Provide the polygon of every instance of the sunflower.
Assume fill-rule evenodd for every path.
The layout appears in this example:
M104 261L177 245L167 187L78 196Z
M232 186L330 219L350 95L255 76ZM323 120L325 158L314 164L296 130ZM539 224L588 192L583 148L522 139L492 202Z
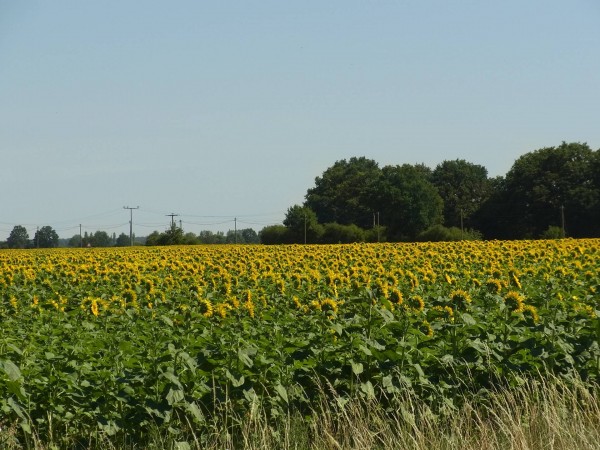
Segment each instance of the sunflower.
M388 300L393 303L400 305L403 303L403 295L401 291L396 288L393 288L389 295Z
M498 294L501 292L502 288L502 283L499 279L495 278L489 278L486 282L486 286L487 288L491 293Z
M420 295L414 295L409 298L408 303L409 307L414 311L416 312L420 312L424 311L425 303L423 299Z
M331 316L337 314L338 310L338 304L335 300L328 298L321 300L321 311L325 312L327 316Z
M523 305L524 297L519 293L515 291L510 291L505 295L504 300L505 304L510 310L515 311L522 311Z
M460 289L458 289L451 292L450 297L456 309L462 310L466 309L472 301L469 293Z
M208 318L212 317L213 313L213 306L211 302L207 299L203 298L199 300L199 308L200 312L204 317Z

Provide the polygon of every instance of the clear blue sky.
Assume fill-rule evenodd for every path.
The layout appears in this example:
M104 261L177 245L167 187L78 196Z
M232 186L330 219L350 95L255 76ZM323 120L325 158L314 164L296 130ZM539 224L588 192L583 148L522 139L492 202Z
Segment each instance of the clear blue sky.
M86 231L129 232L129 213L122 206L141 206L134 214L134 232L139 236L167 228L170 213L180 214L185 231L223 230L246 227L260 230L264 225L281 222L288 207L301 202L316 178L337 160L363 155L381 164L423 163L432 168L443 161L460 158L487 167L490 176L505 175L520 154L570 141L587 142L594 150L600 147L600 4L597 0L465 1L436 0L252 1L48 1L0 0L0 239L5 239L15 224L25 225L32 237L37 226L52 225L62 238L78 234L80 222Z

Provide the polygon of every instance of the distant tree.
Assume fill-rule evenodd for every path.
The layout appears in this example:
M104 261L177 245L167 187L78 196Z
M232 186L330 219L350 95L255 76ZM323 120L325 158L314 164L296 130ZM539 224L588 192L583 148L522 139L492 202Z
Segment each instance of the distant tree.
M75 234L69 239L68 244L69 247L81 247L82 238L79 234Z
M163 233L161 233L157 243L160 245L183 245L183 230L179 227L174 224L172 224L169 229L168 229Z
M481 206L490 194L490 183L487 177L487 169L480 165L473 164L461 159L451 161L445 160L435 168L432 175L432 181L438 190L443 202L444 226L449 227L465 227L469 219Z
M287 227L283 225L272 225L263 228L259 233L260 243L270 245L275 244L283 244L288 242L288 233L289 231Z
M154 231L147 236L145 245L148 246L154 246L161 245L159 242L161 235L158 231Z
M243 239L240 235L238 231L234 230L228 230L226 234L225 235L225 243L230 244L244 244Z
M257 244L261 241L260 240L257 233L254 229L250 228L240 230L240 232L245 244Z
M192 232L188 232L183 235L182 243L185 245L194 245L199 243L198 237L193 233Z
M225 242L225 237L223 232L219 232L215 233L209 230L202 230L198 235L198 239L199 243L204 244L221 244Z
M318 222L317 215L310 208L297 205L294 205L287 210L283 224L288 229L287 236L288 242L293 243L304 243L306 237L306 243L314 243L318 242L323 231L322 227Z
M321 177L315 178L315 186L307 190L305 205L316 213L319 223L325 223L354 224L364 228L371 226L373 210L373 203L380 179L381 172L376 162L364 157L354 157L349 160L342 160L338 161L324 172Z
M500 213L511 217L510 225L513 232L511 237L539 237L551 226L562 226L562 218L564 213L567 235L573 237L591 237L600 236L600 226L597 221L600 204L600 190L596 181L598 177L595 166L598 157L587 144L563 142L560 146L543 148L526 154L517 159L505 177L504 204L507 209Z
M29 236L27 231L22 225L17 225L13 227L7 240L7 244L9 248L14 248L14 249L18 248L22 249L28 246L29 240Z
M54 248L58 246L59 237L55 230L50 226L44 226L35 233L33 245L40 248Z
M107 232L103 231L97 231L90 237L89 242L92 247L107 247L111 246L111 239Z
M421 166L414 166L406 164L401 166L385 166L382 170L382 179L379 185L377 207L382 223L386 225L388 238L392 240L412 240L421 232L434 225L441 223L443 218L442 214L443 202L437 190L428 179Z
M130 238L127 234L123 233L121 233L116 239L115 246L119 247L123 247L130 246Z

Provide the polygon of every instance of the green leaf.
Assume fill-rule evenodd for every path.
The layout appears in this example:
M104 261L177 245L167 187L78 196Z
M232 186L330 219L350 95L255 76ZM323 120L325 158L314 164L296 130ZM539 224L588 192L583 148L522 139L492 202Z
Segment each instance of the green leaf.
M200 424L205 422L205 418L202 412L195 402L191 402L186 404L186 409L191 415L195 422Z
M23 410L19 404L11 397L7 398L7 403L11 408L21 419L26 420L26 416Z
M177 389L169 389L169 391L167 394L166 399L169 405L173 405L184 400L185 396L183 390Z
M476 325L477 322L476 321L470 314L466 313L462 313L461 316L463 323L469 326Z
M0 367L6 374L11 381L16 381L20 379L22 375L19 368L12 361L8 360L2 360L0 363Z
M286 403L286 404L289 403L288 396L286 388L279 383L275 385L275 389L278 394Z
M173 383L174 384L179 388L182 388L181 382L179 380L177 376L173 372L169 371L162 373L162 376Z
M255 355L257 351L256 349L252 348L245 348L243 349L239 349L238 352L238 357L243 364L250 368L253 367L254 363L252 359L251 359L249 355Z
M352 360L351 361L352 371L355 375L359 375L362 373L363 373L364 368L362 363L357 363Z
M231 381L233 386L235 387L239 387L243 385L245 381L245 379L243 375L238 379L233 376L230 372L229 370L225 370L225 374L227 378Z
M366 394L367 398L372 399L375 397L374 387L370 381L368 381L364 383L361 383L360 388L362 392Z

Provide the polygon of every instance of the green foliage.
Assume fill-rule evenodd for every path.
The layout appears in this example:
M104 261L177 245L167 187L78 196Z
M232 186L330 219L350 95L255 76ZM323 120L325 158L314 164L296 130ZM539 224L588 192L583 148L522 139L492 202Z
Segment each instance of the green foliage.
M595 222L600 206L600 187L596 183L597 174L593 171L597 155L585 144L563 142L560 146L543 148L526 154L517 159L507 174L504 194L507 207L505 212L510 218L509 225L516 236L537 237L545 231L549 224L555 226L561 226L561 212L565 215L568 236L578 237L585 236L600 236L600 226Z
M121 233L117 238L115 244L115 246L119 247L123 247L130 246L131 242L130 237L126 234L125 233Z
M412 240L421 232L433 225L441 223L443 203L436 189L427 178L426 173L421 166L405 165L399 166L387 166L382 169L382 180L378 192L378 209L382 221L388 226L388 238L392 240Z
M19 225L15 225L7 239L7 244L9 248L26 248L29 243L29 236L27 231L24 226Z
M271 225L263 228L259 233L260 243L269 245L286 243L289 241L288 232L288 228L283 225Z
M365 242L365 231L357 226L355 225L343 225L335 223L328 223L323 226L323 233L320 239L320 243L327 244L348 243L361 242Z
M58 246L59 237L55 230L50 226L44 226L36 231L33 241L33 246L41 248L54 248Z
M443 201L444 225L458 227L468 222L469 218L478 210L489 195L491 187L487 177L487 169L480 165L473 164L461 159L451 161L447 160L438 165L432 173L432 182L436 187Z
M348 160L337 161L320 176L315 179L315 186L307 191L305 205L317 214L319 223L353 224L365 228L371 225L372 214L375 210L373 202L378 186L381 172L376 162L364 157L353 157Z
M129 439L144 449L155 427L179 442L192 440L217 421L222 429L234 434L241 417L253 417L261 411L270 423L297 413L310 420L318 397L323 404L344 407L354 398L378 405L386 412L398 411L400 395L425 403L433 418L454 418L465 398L485 403L498 389L538 385L540 375L557 377L568 389L574 379L594 383L600 375L600 316L594 295L600 285L597 242L564 241L528 242L422 244L270 247L230 246L211 259L197 249L136 249L71 251L64 266L51 258L52 252L34 252L36 270L13 270L9 278L0 277L0 314L4 333L0 334L0 428L11 427L22 444L39 437L60 448L89 447L105 438L116 444ZM228 304L227 314L208 317L200 307L201 300ZM289 262L289 256L297 251L297 261L310 261L311 272ZM105 255L102 265L91 265L91 255ZM89 297L99 304L99 315L91 314ZM245 305L255 291L253 315ZM523 297L530 309L509 302ZM409 409L402 417L418 419ZM155 257L141 265L142 255ZM340 309L325 308L333 300ZM264 250L271 258L259 257ZM236 411L235 419L225 413Z
M315 243L319 241L324 229L318 222L317 215L310 208L294 205L288 209L283 224L287 229L286 238L288 243Z
M438 224L422 232L418 235L416 240L420 242L432 242L449 241L472 240L482 240L482 235L478 231L470 229L462 230L456 227L448 227Z
M564 233L561 227L555 226L550 226L542 233L541 238L546 239L554 239L565 238Z

